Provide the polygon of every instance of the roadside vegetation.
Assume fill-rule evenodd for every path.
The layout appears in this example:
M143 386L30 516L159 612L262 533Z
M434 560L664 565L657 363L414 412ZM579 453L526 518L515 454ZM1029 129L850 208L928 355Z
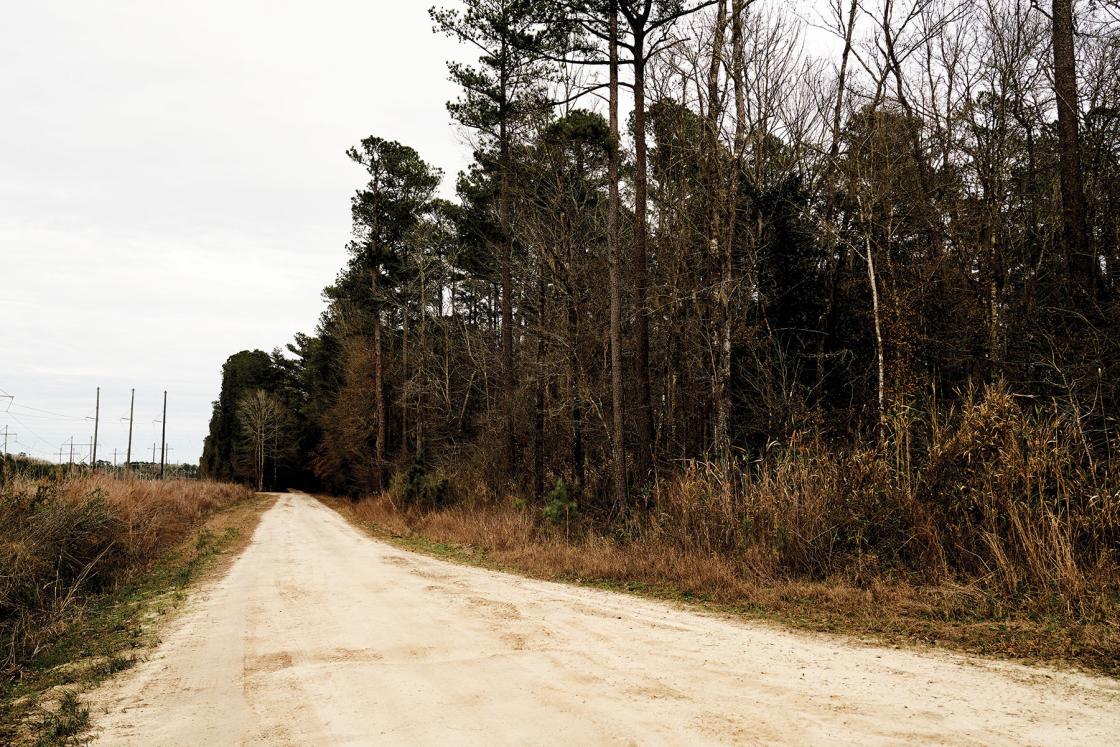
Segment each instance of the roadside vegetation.
M346 153L367 181L351 198L350 260L324 294L327 304L313 335L298 335L285 350L239 352L227 360L201 467L207 474L372 499L358 509L400 533L478 547L535 572L647 585L834 625L1116 670L1120 518L1120 67L1118 18L1104 4L1013 0L843 0L814 4L814 19L771 0L464 1L457 9L431 11L434 25L476 59L448 66L461 90L448 115L472 137L474 161L455 181L455 199L438 197L444 174L408 145L368 136ZM244 402L276 405L276 429L247 429Z
M249 488L196 481L155 482L131 478L98 475L62 480L15 477L0 484L0 723L0 742L23 741L46 744L69 744L80 732L89 715L75 693L131 664L137 652L152 640L154 615L177 604L181 590L218 556L236 545L259 508Z
M873 445L855 452L833 452L814 439L777 446L736 468L729 478L717 465L694 463L653 488L650 510L608 521L581 511L560 482L539 506L489 490L484 476L461 464L452 470L398 479L387 493L355 502L333 501L334 507L384 536L413 549L544 578L576 582L701 604L723 611L779 620L809 629L863 635L890 642L940 645L980 654L1065 664L1120 677L1120 585L1116 549L1120 520L1120 473L1115 462L1094 462L1061 417L1034 415L1001 390L992 390L948 414L913 460L912 473L900 475L895 455Z

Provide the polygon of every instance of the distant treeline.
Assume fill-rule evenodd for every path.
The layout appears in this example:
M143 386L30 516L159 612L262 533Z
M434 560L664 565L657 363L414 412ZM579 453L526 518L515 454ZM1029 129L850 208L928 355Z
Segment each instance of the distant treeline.
M48 462L23 455L0 454L0 480L5 480L17 476L23 476L33 479L55 476L57 470L56 466Z
M22 455L3 455L0 459L0 480L18 477L33 479L55 478L87 476L95 472L88 464L57 464ZM110 462L98 460L96 472L109 475L134 476L146 479L157 479L161 471L159 463L134 462L129 465L114 465ZM187 464L167 464L164 469L165 478L188 479L198 479L200 475L199 465Z

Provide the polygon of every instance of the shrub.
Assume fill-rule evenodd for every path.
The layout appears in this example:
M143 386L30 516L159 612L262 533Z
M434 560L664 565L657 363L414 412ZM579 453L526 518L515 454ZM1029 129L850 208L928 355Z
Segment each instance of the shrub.
M400 505L410 508L438 508L447 505L449 500L448 480L439 473L430 471L421 461L413 461L406 470L398 471L392 478L389 491L392 500Z
M546 520L554 524L567 523L574 515L578 508L577 502L569 494L569 487L561 478L545 497L545 501L543 509L543 515Z
M89 596L114 588L132 577L163 552L175 546L209 514L251 494L245 487L187 481L148 482L136 479L93 476L60 481L14 478L0 486L0 661L0 679L19 673L20 664L60 630Z

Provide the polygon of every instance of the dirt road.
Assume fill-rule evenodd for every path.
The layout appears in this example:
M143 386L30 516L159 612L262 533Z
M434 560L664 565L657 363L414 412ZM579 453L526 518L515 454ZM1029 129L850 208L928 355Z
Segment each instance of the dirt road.
M529 580L413 555L368 538L311 497L288 495L264 516L252 542L224 579L199 592L150 658L91 696L99 743L147 745L524 744L1006 744L1116 744L1120 737L1120 682L936 654L870 647L707 616L625 596Z

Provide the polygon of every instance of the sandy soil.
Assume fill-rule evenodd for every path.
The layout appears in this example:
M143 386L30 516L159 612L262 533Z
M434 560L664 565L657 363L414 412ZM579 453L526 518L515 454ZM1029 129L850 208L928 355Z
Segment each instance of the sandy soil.
M225 577L197 593L151 658L91 695L98 744L172 745L497 744L1076 744L1116 744L1120 737L1120 682L945 654L872 647L689 612L664 604L460 566L405 552L369 538L312 498L289 494L264 516L251 544Z

